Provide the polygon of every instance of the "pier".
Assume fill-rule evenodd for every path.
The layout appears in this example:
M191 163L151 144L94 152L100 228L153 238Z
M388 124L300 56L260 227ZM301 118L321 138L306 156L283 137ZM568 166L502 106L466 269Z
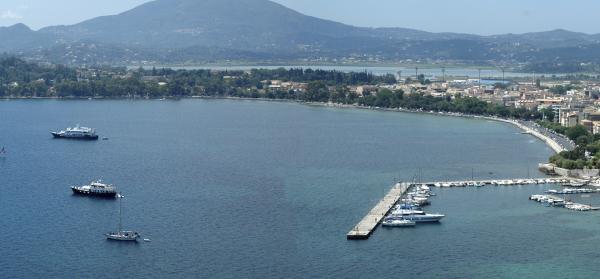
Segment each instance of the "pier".
M582 183L581 180L563 177L559 178L532 178L510 179L500 179L478 180L451 181L439 182L414 183L410 186L418 186L423 185L431 187L475 187L479 187L488 185L499 186L529 185L545 184L549 184L564 183L569 185L574 184Z
M403 195L412 187L420 187L424 186L433 187L472 187L495 186L537 185L538 184L553 184L562 183L570 185L580 183L580 181L562 177L557 178L534 178L512 179L473 180L418 183L399 183L395 184L385 197L376 204L362 220L347 233L347 239L354 240L368 239L383 219L398 202Z
M376 228L385 216L398 201L403 194L412 186L408 183L396 183L384 198L378 202L375 206L352 230L347 233L347 239L367 239Z

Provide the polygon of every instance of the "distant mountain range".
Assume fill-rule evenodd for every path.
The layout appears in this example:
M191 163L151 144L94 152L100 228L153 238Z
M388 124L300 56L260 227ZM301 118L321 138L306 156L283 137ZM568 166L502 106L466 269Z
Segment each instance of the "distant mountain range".
M30 59L69 64L110 64L114 65L151 64L194 64L224 61L351 61L386 62L410 60L424 62L454 62L484 64L528 65L533 69L538 65L545 67L578 67L590 64L600 64L600 34L591 35L561 30L535 33L486 36L454 33L434 33L402 28L372 28L356 27L305 15L268 0L156 0L117 15L98 17L70 26L53 26L34 31L22 24L0 28L0 52L22 55Z

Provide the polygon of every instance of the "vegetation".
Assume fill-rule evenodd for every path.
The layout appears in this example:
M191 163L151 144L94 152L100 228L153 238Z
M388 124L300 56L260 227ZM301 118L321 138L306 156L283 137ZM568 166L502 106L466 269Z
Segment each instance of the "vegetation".
M420 109L430 111L453 112L525 119L542 119L542 113L521 108L517 109L489 103L474 98L460 97L435 97L418 93L406 94L402 91L393 91L372 86L376 84L391 84L396 82L394 75L377 76L367 72L346 72L305 69L254 69L250 71L173 70L169 69L138 69L130 72L123 68L70 68L62 66L42 66L13 58L0 59L0 97L105 97L109 98L130 97L152 98L197 96L290 99L311 102L329 102L386 108ZM274 79L283 82L293 82L300 87L283 90L281 86L270 84ZM358 85L364 86L362 96L348 87ZM421 77L420 83L431 82Z
M372 85L382 83L395 83L395 77L391 75L378 76L367 72L355 72L349 73L334 71L303 69L254 69L249 72L239 71L184 70L159 69L128 71L124 68L112 68L78 69L61 66L43 66L31 63L15 58L0 59L0 97L145 97L149 98L168 97L183 97L196 95L211 96L226 96L258 98L300 99L310 101L327 101L329 97L329 86L345 87L351 85ZM283 91L277 88L269 88L269 84L262 81L279 80L286 82L308 83L309 90L301 92L297 90Z
M570 84L568 85L560 85L549 88L549 91L555 94L564 95L569 91L575 89L576 89L576 87Z
M495 116L507 118L514 118L528 120L542 118L542 113L537 111L533 111L523 108L518 108L508 107L501 105L487 103L476 98L468 97L457 97L453 98L449 96L441 98L418 93L406 94L402 91L391 91L387 89L381 89L374 95L368 95L358 100L359 105L388 108L403 108L415 110L419 109L428 111L452 112L469 114Z
M561 124L544 121L537 122L542 126L564 135L575 142L577 146L573 151L565 151L555 155L550 158L550 162L562 168L571 169L600 168L600 135L591 135L584 126L578 125L569 128L559 125Z

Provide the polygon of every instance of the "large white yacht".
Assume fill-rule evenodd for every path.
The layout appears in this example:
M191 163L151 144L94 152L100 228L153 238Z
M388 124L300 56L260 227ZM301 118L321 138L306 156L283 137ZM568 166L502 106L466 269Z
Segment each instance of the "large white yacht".
M77 125L78 126L76 126L72 128L70 127L65 130L64 130L57 132L51 132L54 138L80 139L87 140L96 140L99 138L94 129Z

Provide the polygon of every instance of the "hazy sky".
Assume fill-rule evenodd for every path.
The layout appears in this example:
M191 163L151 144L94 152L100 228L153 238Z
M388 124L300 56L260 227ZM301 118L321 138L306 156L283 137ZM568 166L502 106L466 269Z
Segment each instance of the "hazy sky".
M405 27L437 32L459 32L483 34L518 33L550 30L560 28L589 33L600 33L600 1L596 0L277 0L275 1L306 14L359 26L385 27ZM22 22L35 29L50 25L71 24L97 16L119 13L150 0L0 0L0 27Z

